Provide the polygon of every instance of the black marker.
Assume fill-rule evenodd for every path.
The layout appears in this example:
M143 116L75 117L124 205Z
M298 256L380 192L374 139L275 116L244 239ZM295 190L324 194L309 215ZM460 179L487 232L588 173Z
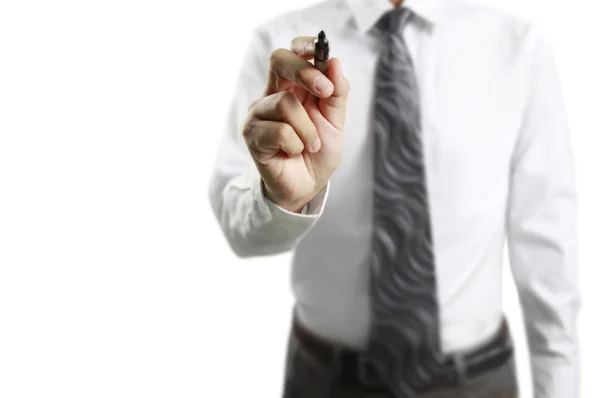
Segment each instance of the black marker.
M314 43L314 64L317 69L319 69L326 77L328 69L327 66L327 62L329 58L329 43L323 30L318 35L318 36Z

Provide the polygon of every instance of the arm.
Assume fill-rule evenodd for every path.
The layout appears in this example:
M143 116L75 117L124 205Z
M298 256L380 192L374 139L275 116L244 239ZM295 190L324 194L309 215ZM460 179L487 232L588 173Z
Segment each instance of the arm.
M243 127L248 115L248 108L253 101L261 96L267 83L269 55L272 49L266 33L256 29L251 38L249 46L243 59L242 66L227 117L223 136L209 186L209 200L220 227L233 252L240 257L248 257L283 253L292 249L299 240L314 224L321 214L327 196L329 184L310 201L299 214L290 212L280 207L265 197L260 176L246 146L242 134Z
M536 31L530 28L525 37L528 95L522 128L516 145L512 166L510 203L508 223L508 246L511 266L522 306L529 346L536 398L555 398L578 397L579 383L579 352L576 325L580 301L577 278L576 201L573 160L565 107L563 103L560 84L551 48Z

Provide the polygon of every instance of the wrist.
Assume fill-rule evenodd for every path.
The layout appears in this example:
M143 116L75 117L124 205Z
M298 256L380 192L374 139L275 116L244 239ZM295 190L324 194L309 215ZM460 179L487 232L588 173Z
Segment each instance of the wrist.
M281 198L263 182L265 181L261 179L261 184L263 195L274 203L281 208L290 212L296 213L300 214L306 205L318 194L319 190L315 191L315 193L306 197L299 199L286 200Z

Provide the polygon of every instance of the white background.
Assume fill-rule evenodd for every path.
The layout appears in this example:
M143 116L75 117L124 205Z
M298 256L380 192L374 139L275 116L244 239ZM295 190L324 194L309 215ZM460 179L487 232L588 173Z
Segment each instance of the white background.
M241 1L165 0L43 1L5 0L0 3L0 397L79 397L200 397L219 398L280 396L284 348L292 302L288 282L289 256L242 261L229 252L207 202L207 184L239 62L251 28L266 19L312 1L270 0ZM495 0L497 5L531 16L546 25L554 43L572 127L580 199L581 279L584 302L580 325L583 355L582 398L597 398L597 369L600 356L600 325L596 322L600 257L596 237L600 214L599 98L598 14L584 1ZM517 341L520 380L524 398L532 396L520 314L512 284L507 278L506 306Z

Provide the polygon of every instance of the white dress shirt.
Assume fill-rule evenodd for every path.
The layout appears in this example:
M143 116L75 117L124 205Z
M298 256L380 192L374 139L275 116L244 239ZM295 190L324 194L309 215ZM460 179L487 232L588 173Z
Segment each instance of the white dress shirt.
M430 202L440 310L442 346L447 353L467 349L489 338L498 328L502 318L502 265L504 243L508 244L510 263L524 312L536 398L573 398L578 396L579 360L576 321L579 305L576 256L576 200L570 139L560 86L551 49L537 27L522 17L461 0L407 0L404 4L418 14L403 32L417 72L422 108L422 128ZM365 344L368 332L368 263L372 208L373 136L369 125L374 69L381 42L370 28L391 6L388 0L331 0L266 21L254 31L243 64L210 189L211 204L229 244L239 257L261 256L293 251L292 284L299 318L309 328L324 337L358 348ZM316 34L323 29L331 42L331 56L340 58L351 85L346 121L344 159L327 186L300 214L288 213L264 197L257 172L243 140L242 131L249 104L261 95L265 87L270 53L277 48L289 48L292 37Z

